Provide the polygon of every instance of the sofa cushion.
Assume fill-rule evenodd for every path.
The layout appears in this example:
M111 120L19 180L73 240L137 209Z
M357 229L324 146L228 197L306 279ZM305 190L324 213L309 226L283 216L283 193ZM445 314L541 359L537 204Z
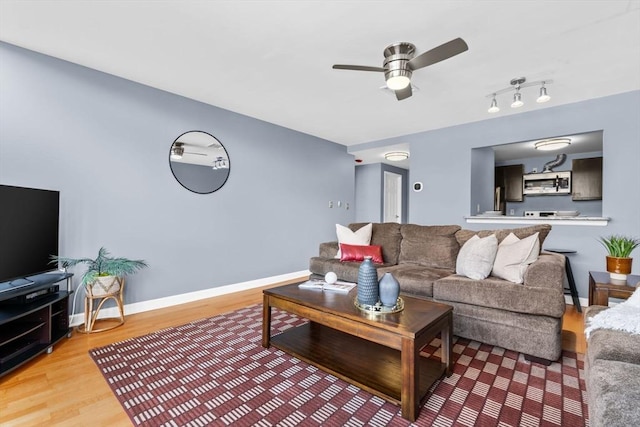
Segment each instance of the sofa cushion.
M385 264L397 264L400 251L400 242L402 238L400 231L400 224L394 223L373 223L370 244L382 246L383 257ZM356 230L368 223L353 223L349 225L349 229Z
M361 262L364 261L365 257L371 257L373 263L379 264L383 264L382 247L378 245L372 245L364 246L358 245L340 244L341 254L340 261L357 261Z
M493 235L482 238L475 236L471 237L460 250L456 262L456 273L472 279L481 280L489 276L492 270L498 247L497 238Z
M370 223L356 229L336 224L336 231L338 242L339 244L364 245L369 245L372 232L372 224ZM337 258L341 258L340 248L335 257Z
M529 265L537 260L540 252L539 233L536 233L521 240L512 233L511 233L502 241L498 247L491 275L516 283L523 283L525 271Z
M589 373L586 378L586 389L589 406L589 425L593 427L623 427L637 425L640 418L640 377L640 365L610 360L596 360L589 368Z
M499 309L506 311L529 314L544 315L559 318L563 316L565 308L564 293L561 284L554 288L532 287L517 284L491 276L483 280L476 280L458 275L453 275L434 282L433 287L433 299L444 302L449 301Z
M388 271L399 281L401 293L424 298L433 298L433 283L439 279L451 275L451 271L443 269L428 268L414 264L401 264L401 265L379 268L378 273L379 277Z
M621 331L608 329L597 329L591 333L588 342L588 347L587 356L590 366L598 359L619 361L636 364L640 365L640 336Z
M400 248L399 264L416 264L433 268L450 270L451 272L455 271L456 259L460 248L455 238L455 233L460 230L460 226L456 225L434 226L426 226L411 224L403 224L400 229L402 237Z
M474 235L478 235L480 238L495 234L500 244L511 232L520 239L525 238L538 232L539 234L540 248L542 246L551 229L551 225L545 224L540 224L532 226L510 229L482 230L477 231L462 229L456 233L455 237L460 247L462 247L466 241Z

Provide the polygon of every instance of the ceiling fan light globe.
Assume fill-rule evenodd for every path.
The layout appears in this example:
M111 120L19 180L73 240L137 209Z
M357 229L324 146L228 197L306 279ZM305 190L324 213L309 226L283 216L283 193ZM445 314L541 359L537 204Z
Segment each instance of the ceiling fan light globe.
M401 76L392 76L387 79L386 84L387 82L387 87L392 90L400 90L406 88L411 82L409 78L410 77L399 75Z

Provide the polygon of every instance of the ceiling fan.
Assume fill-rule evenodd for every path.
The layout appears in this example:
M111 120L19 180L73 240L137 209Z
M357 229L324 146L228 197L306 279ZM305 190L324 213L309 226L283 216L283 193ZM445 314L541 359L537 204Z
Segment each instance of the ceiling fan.
M418 69L423 68L452 57L468 50L468 46L464 40L460 38L456 38L419 55L414 57L415 53L415 46L407 42L398 42L390 45L385 48L383 53L384 57L383 67L335 64L332 68L337 69L363 71L384 72L387 87L395 92L396 97L399 101L412 96L411 81L412 72Z

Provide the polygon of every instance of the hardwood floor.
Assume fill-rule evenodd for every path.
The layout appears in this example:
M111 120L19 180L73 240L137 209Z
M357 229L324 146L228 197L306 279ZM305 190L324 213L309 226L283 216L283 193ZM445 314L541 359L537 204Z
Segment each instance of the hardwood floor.
M262 288L258 288L172 307L128 316L124 325L110 331L87 335L74 332L70 339L64 339L54 347L53 353L41 355L15 371L0 379L0 426L130 426L131 422L88 354L90 349L152 332L160 329L183 324L195 320L231 311L253 304L262 302ZM584 353L586 346L583 333L582 314L577 312L573 306L567 305L563 323L563 349ZM296 281L292 281L273 284L268 288Z

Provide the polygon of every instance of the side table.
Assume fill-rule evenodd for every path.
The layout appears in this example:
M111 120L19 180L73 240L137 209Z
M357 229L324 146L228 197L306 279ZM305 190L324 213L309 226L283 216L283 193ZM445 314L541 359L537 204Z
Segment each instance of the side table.
M627 279L626 283L617 282L617 283L611 281L609 273L603 272L589 271L589 306L596 305L608 306L608 302L609 298L617 298L626 299L630 297L640 283L640 276L636 275L627 275Z

